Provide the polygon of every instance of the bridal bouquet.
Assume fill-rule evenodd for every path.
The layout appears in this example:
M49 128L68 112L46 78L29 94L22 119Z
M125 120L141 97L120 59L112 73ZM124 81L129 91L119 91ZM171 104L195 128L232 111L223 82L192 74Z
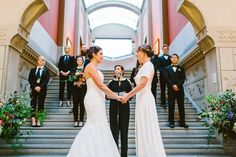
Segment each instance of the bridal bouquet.
M74 85L80 86L85 84L86 82L86 80L83 75L85 74L82 72L74 72L76 73L71 73L71 75L69 77L69 81L74 83Z

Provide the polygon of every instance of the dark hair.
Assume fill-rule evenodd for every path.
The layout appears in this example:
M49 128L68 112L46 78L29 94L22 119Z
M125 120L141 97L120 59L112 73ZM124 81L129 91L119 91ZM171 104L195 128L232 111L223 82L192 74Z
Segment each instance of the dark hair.
M168 45L167 44L163 44L162 49L165 47L168 48Z
M179 58L179 55L175 53L170 56L177 56L175 57Z
M93 54L96 54L101 50L103 49L98 46L91 46L90 48L86 50L86 53L89 59L91 60L93 58Z
M115 65L114 68L115 71L116 67L120 67L122 71L124 71L124 67L121 65Z
M138 47L138 51L140 51L146 54L147 54L148 57L150 57L154 54L153 53L152 49L150 45L144 45L146 44L142 45L141 45Z
M80 58L82 59L82 60L84 64L84 58L81 56L83 55L78 55L80 56L76 56L76 65L77 63L77 59Z
M124 67L121 65L115 65L114 68L115 71L116 67L120 67L121 71L123 71L122 76L124 75ZM115 75L114 77L116 77Z

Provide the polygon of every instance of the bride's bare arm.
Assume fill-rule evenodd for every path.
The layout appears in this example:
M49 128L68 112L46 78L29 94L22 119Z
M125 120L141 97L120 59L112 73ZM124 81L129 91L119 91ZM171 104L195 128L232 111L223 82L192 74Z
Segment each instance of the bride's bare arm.
M122 99L122 100L124 103L130 99L132 97L138 92L142 89L144 88L148 81L148 78L144 76L142 76L139 84L131 91L125 95Z
M88 65L86 68L86 72L88 75L88 76L92 78L98 88L102 90L107 96L113 99L119 99L119 97L114 93L104 84L100 78L97 70L96 67Z

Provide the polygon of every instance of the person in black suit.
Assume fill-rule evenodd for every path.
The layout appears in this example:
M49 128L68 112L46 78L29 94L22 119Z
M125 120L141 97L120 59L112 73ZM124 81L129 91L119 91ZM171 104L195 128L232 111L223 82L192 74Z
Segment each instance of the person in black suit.
M184 100L184 92L183 85L185 81L186 77L185 76L185 72L184 68L183 68L178 65L179 57L177 54L173 54L171 58L171 62L172 64L166 67L164 74L168 85L168 94L169 112L169 122L170 122L169 126L170 128L174 128L175 124L174 123L174 114L175 104L175 100L177 100L179 113L180 121L179 120L180 127L188 128L188 126L185 122Z
M109 111L110 117L110 125L112 133L112 134L117 145L118 147L119 145L119 135L120 133L121 141L121 157L127 157L128 143L128 130L129 124L130 110L129 101L128 101L124 104L122 104L122 102L112 99L110 101L110 107ZM131 82L127 79L123 77L124 71L124 67L121 65L116 65L114 68L115 78L110 81L109 80L108 87L109 89L121 96L131 91L132 87Z
M38 112L43 112L44 110L44 104L46 96L47 90L47 85L49 81L50 78L49 71L44 67L45 63L45 59L43 56L39 56L37 62L37 67L30 70L30 72L28 80L30 84L31 91L30 98L31 96L31 101L32 115L31 119L32 123L31 125L34 127L37 126L41 127L41 122L35 118L36 116L36 108L38 108Z
M65 46L64 52L65 50L65 55L64 55L60 57L58 66L60 75L59 92L59 101L60 99L59 107L61 107L63 106L64 94L65 83L67 83L67 106L69 107L71 106L70 103L72 90L71 92L72 85L71 82L68 81L68 77L74 65L74 57L73 57L69 55L70 49L70 47L69 46Z
M134 79L136 75L137 74L139 69L141 66L138 60L137 59L136 65L137 66L133 68L131 73L130 80L132 84L133 82L135 88L136 85L135 80L136 79Z
M158 51L153 51L153 55L150 59L150 60L154 66L154 74L152 82L151 89L153 95L155 99L155 103L156 101L156 93L158 78L157 74L158 66L159 66L158 64L159 60L158 62L159 58L158 55L159 55Z
M83 44L81 50L81 56L83 57L84 63L84 70L85 68L90 62L90 60L87 55L87 48L85 44Z
M171 59L170 61L171 56L168 54L169 50L167 45L165 43L162 48L164 54L163 55L159 57L158 63L158 67L160 72L160 80L161 96L161 105L165 110L166 108L166 87L167 83L165 78L164 73L165 68L171 64Z
M83 74L84 68L84 61L82 56L78 56L76 59L77 66L74 68L73 68L71 73L79 78L77 79L72 82L73 86L72 93L73 91L73 109L72 109L74 117L74 127L78 127L78 126L82 127L84 122L84 116L85 110L84 103L84 99L86 92L86 84L78 84L78 79L80 79L79 75L81 76ZM80 122L78 122L78 106L80 106Z

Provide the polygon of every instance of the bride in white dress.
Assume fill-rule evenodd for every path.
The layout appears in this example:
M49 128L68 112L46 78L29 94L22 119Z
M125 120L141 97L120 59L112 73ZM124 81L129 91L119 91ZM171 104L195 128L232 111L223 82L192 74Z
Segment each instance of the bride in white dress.
M92 61L87 65L85 70L84 75L86 79L87 87L87 92L84 101L86 111L87 115L87 119L84 126L77 135L71 147L67 157L120 157L120 155L116 144L113 138L107 119L106 115L105 102L105 94L114 99L120 100L120 97L113 93L103 82L103 74L97 70L96 66L103 61L103 57L102 50L99 46L90 47L87 51L88 56Z
M141 45L137 51L137 57L139 61L142 66L139 70L135 78L135 81L137 85L132 91L127 94L122 98L122 102L126 102L129 98L134 96L136 93L136 99L135 122L135 126L136 148L136 153L137 157L166 157L166 155L161 136L158 120L155 102L153 95L151 91L151 84L153 77L154 73L154 69L153 65L150 61L149 57L151 56L152 52L150 45Z

